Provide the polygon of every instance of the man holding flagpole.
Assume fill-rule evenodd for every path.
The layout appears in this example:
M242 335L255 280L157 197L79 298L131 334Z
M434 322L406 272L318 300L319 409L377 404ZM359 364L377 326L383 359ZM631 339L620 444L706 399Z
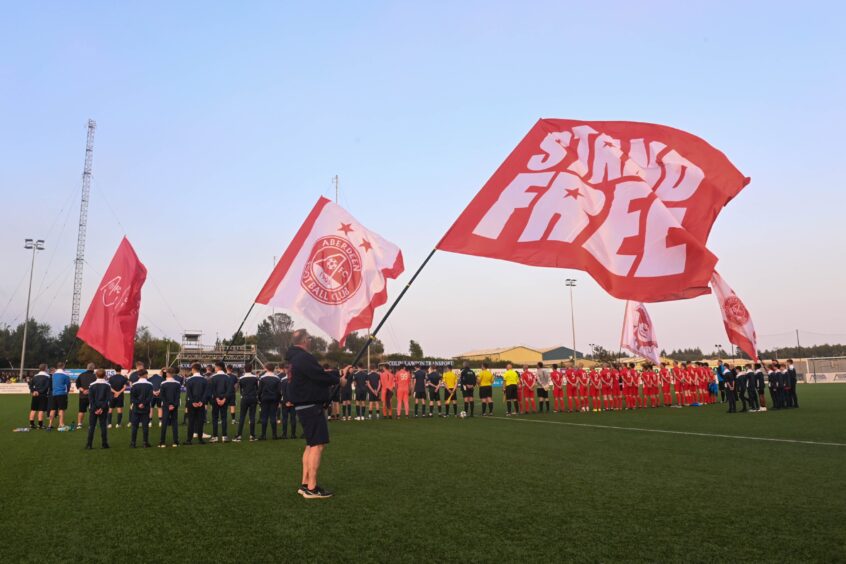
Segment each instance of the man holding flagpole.
M303 467L302 482L297 492L307 499L320 499L332 497L333 493L320 487L318 483L318 473L324 448L329 442L329 434L324 405L331 399L333 386L345 386L351 367L347 366L342 370L340 378L334 373L325 371L310 351L311 338L305 330L299 329L292 334L292 345L288 350L285 357L290 366L288 389L289 400L293 403L302 428L302 436L307 441L302 460Z

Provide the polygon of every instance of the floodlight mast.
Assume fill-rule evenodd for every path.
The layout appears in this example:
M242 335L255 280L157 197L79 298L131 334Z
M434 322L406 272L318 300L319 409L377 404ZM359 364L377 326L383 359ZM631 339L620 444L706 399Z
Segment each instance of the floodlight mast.
M92 170L94 135L97 123L92 119L88 119L88 125L83 176L82 181L82 188L75 267L72 308L71 325L79 326L79 319L86 238L88 209Z

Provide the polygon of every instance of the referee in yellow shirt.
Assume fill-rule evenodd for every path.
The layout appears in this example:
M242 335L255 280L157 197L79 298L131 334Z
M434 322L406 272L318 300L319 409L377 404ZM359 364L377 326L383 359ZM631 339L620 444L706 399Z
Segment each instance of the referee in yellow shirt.
M490 411L488 415L493 415L493 410L492 389L494 376L490 370L487 363L482 363L482 370L478 373L479 396L482 406L482 416L486 416L486 411Z
M507 363L506 370L503 375L503 380L505 391L505 396L507 408L507 416L512 415L512 403L513 405L515 415L519 414L518 391L518 387L520 379L520 375L513 368L512 363Z
M457 391L457 376L453 370L453 366L451 364L447 366L447 370L443 375L443 381L445 389L445 400L444 417L448 417L449 405L452 403L454 415L457 415L457 401L455 395Z

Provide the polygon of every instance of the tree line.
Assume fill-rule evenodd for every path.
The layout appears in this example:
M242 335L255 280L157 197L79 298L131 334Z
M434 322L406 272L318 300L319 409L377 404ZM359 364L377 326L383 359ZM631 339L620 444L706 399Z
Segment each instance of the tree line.
M113 367L113 363L105 359L96 351L76 338L77 326L68 324L57 333L53 332L49 324L30 319L27 337L27 365L32 368L43 362L53 365L57 362L66 362L69 367L82 367L89 363L104 367ZM284 313L275 313L262 320L253 335L236 334L230 339L218 340L217 345L254 345L267 360L281 361L290 345L295 326L291 317ZM144 361L149 367L162 367L180 352L180 343L170 338L153 336L147 326L139 326L135 338L135 359ZM342 346L337 340L327 340L319 336L312 336L312 351L321 361L333 364L346 364L351 362L367 341L368 335L361 333L352 333ZM783 347L760 351L759 358L793 358L846 356L846 344L824 344L804 347ZM15 369L19 367L24 324L13 327L0 324L0 369ZM382 340L374 339L370 346L371 362L404 361L410 362L441 359L426 356L420 343L414 340L409 341L408 353L386 353ZM698 347L661 351L661 356L682 362L731 357L731 352L722 349L705 353ZM621 353L597 346L588 357L601 362L616 362ZM735 358L746 358L745 354L736 349Z

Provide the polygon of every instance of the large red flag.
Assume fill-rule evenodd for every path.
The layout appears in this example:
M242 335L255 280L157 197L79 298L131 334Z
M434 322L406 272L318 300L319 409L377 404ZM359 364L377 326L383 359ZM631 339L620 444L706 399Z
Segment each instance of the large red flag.
M694 135L665 126L632 122L591 122L574 120L542 119L535 125L484 186L437 245L440 250L497 258L537 266L585 269L610 294L621 299L650 302L694 297L709 292L708 283L717 259L705 246L710 229L721 208L749 182L729 161L725 155Z
M402 253L398 247L365 227L341 207L327 199L321 197L275 267L255 301L289 309L308 318L333 338L342 343L351 332L371 327L375 309L387 301L387 278L397 278L404 270Z
M632 301L627 301L624 322L621 338L621 346L626 349L649 360L656 365L660 365L660 354L653 324L644 304Z
M733 290L715 270L710 284L720 307L729 341L740 348L751 358L758 362L757 347L757 335L750 314L743 303Z
M77 336L108 359L123 367L129 367L133 361L134 343L141 298L141 289L146 279L147 269L140 261L128 240L124 236L98 288L80 327Z

